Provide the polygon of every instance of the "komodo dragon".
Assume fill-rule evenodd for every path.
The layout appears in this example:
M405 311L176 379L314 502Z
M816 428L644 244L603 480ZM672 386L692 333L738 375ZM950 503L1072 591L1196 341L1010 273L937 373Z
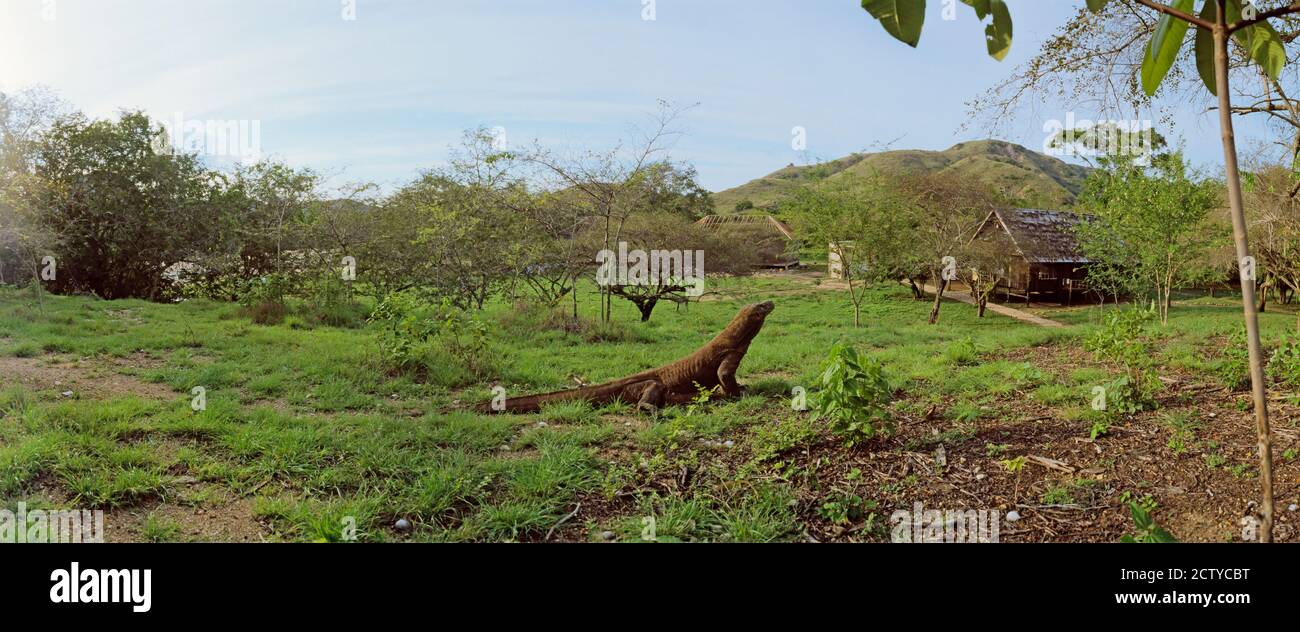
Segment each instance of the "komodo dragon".
M766 317L775 307L772 301L745 306L724 330L707 344L689 356L664 366L601 385L517 398L509 398L495 411L491 403L479 405L478 412L535 413L545 404L582 400L598 406L618 401L637 405L638 409L654 411L666 405L675 405L689 402L698 396L701 388L712 391L720 386L723 395L730 398L741 396L741 389L734 376L752 341L762 328Z

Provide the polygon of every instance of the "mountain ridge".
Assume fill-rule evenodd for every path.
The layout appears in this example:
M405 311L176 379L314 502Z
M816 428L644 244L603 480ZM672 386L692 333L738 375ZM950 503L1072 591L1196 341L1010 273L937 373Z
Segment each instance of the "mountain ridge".
M868 176L873 173L886 175L908 173L946 173L977 178L1005 194L1028 205L1059 207L1072 205L1091 168L1065 162L1059 158L1031 150L1011 142L989 139L958 143L941 151L908 149L869 153L860 152L815 165L799 166L792 164L744 184L713 194L715 212L723 214L736 212L738 203L749 202L759 210L775 210L782 199L798 186L817 181Z

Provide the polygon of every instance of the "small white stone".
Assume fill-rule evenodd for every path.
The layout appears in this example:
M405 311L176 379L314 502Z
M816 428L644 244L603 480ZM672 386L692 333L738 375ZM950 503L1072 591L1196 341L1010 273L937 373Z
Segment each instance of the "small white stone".
M1297 511L1297 504L1293 504L1295 503L1289 505L1287 509L1289 512L1293 512Z
M404 532L410 529L411 525L409 521L403 518L397 520L394 526L397 531Z
M1006 516L1006 520L1009 522L1015 522L1021 519L1020 514L1016 511L1010 511Z
M610 531L604 531L600 534L602 539L606 541L610 541L614 540L616 536L614 532Z
M735 442L732 440L727 440L723 445L728 448L732 448L735 446Z
M982 473L978 473L975 477L976 480L983 480L988 477L987 476L986 474Z
M538 422L537 426L540 428L544 428L548 426L549 425L545 422Z
M73 395L73 391L65 391L60 394L64 397L70 397Z

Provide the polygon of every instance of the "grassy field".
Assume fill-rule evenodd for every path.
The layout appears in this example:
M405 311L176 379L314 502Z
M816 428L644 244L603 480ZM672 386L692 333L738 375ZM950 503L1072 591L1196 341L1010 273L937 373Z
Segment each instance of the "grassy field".
M652 532L659 541L887 541L890 514L897 509L995 509L1023 516L1002 529L1003 541L1113 541L1133 529L1126 503L1148 501L1158 521L1182 540L1233 540L1259 491L1248 398L1216 381L1226 337L1240 325L1240 307L1230 299L1193 299L1177 305L1159 343L1160 408L1127 416L1094 440L1091 390L1119 373L1081 349L1080 340L1099 320L1096 307L1053 312L1071 327L1047 330L994 315L979 320L971 306L948 302L939 327L923 324L929 307L898 287L873 290L857 330L846 297L800 275L717 281L709 299L679 311L664 306L644 325L630 304L616 304L616 326L575 331L554 328L545 314L496 302L482 316L489 327L488 377L474 380L448 363L435 363L424 380L386 372L371 326L325 327L296 316L274 326L255 325L233 305L196 301L172 305L47 296L40 307L27 292L0 290L0 494L6 507L103 507L110 540L340 541L354 534L361 541L639 541ZM741 367L740 380L750 388L742 400L638 414L626 407L557 406L529 416L482 416L454 409L489 399L494 383L517 395L610 380L676 359L706 342L746 303L769 298L778 304ZM794 387L813 389L819 365L835 342L847 342L885 362L895 394L896 436L848 448L811 415L790 406ZM1297 539L1287 507L1300 493L1295 406L1277 390L1279 540ZM1264 314L1265 338L1275 340L1296 327L1293 311ZM1065 468L1029 466L1012 473L1003 463L1019 456L1052 458ZM205 389L206 409L192 408L195 387Z

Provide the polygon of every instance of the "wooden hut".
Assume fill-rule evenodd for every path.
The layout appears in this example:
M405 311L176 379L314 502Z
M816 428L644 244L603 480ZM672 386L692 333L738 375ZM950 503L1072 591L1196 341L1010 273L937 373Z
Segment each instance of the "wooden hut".
M734 215L712 215L699 219L696 223L724 234L730 238L752 245L760 254L760 267L787 269L800 265L799 244L792 229L783 222L769 215L749 214L738 214Z
M1092 292L1085 282L1090 261L1080 252L1074 230L1083 217L1071 212L1013 208L992 210L976 231L973 240L986 239L1007 245L1011 252L1006 253L1009 262L1004 289L1008 297L1022 298L1027 304L1035 298L1048 296L1063 304L1069 304Z

